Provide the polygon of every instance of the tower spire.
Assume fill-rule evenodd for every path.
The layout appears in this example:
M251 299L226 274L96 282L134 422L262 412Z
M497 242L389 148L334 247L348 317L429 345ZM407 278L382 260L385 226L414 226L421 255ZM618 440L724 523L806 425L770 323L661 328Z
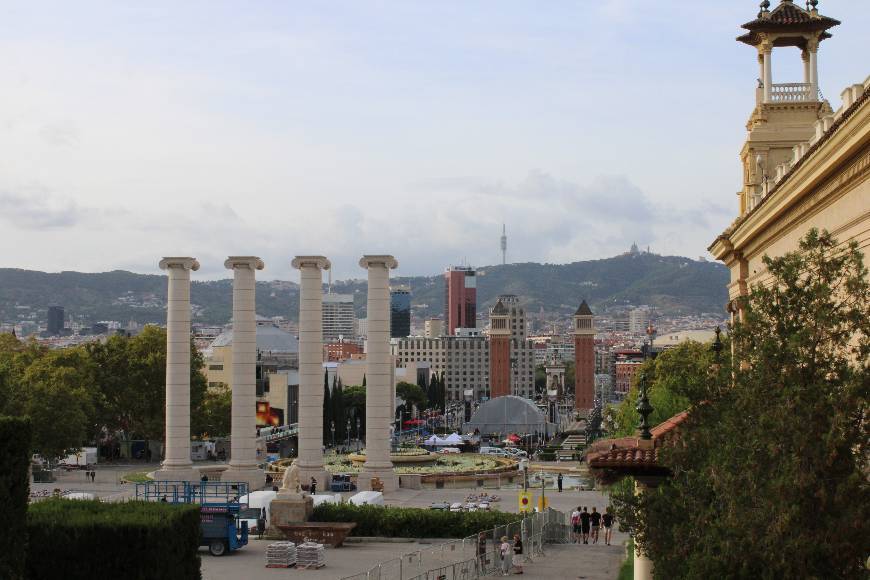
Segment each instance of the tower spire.
M503 222L503 229L502 234L500 240L500 244L502 255L502 265L506 265L506 253L507 243L506 230L506 226Z

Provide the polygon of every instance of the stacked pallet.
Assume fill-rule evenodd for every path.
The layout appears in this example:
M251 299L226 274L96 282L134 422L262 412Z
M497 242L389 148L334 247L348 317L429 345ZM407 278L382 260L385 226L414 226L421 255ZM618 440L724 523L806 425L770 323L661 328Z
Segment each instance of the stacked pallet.
M325 557L323 544L315 543L310 541L306 541L298 546L297 551L297 564L299 568L319 568L325 565Z
M285 541L268 544L266 551L266 567L271 568L289 568L297 563L297 546L292 542Z

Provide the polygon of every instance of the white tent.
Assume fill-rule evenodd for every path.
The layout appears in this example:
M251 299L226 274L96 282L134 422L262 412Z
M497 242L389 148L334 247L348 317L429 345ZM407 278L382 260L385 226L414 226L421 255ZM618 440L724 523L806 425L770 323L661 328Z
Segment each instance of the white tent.
M464 444L462 437L456 433L452 433L444 440L444 444L451 446L460 445Z

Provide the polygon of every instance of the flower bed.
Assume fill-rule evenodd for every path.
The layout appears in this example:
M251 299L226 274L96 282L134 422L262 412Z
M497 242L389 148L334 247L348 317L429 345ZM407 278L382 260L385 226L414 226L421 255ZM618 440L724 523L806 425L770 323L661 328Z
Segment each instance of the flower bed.
M424 465L397 465L394 471L398 474L418 474L426 476L474 475L500 473L515 471L517 467L516 461L509 459L488 455L462 453L458 454L442 455L433 454L431 463ZM331 473L338 474L358 474L362 466L361 461L354 461L352 455L328 455L324 457L325 468ZM269 471L281 474L293 459L283 459L270 464Z

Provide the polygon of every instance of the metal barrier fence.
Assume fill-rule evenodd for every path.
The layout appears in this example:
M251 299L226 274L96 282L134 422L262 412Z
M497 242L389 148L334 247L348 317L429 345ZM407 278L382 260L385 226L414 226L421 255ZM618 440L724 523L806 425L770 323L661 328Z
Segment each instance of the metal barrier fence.
M522 540L523 554L519 557L524 562L530 562L544 554L544 543L566 543L570 541L570 528L566 514L549 509L541 513L532 514L514 522L493 528L465 538L433 545L429 548L407 553L399 557L379 563L368 570L340 580L460 580L475 579L501 570L516 557L511 557L507 563L501 555L499 548L502 538L506 538L512 543L517 535Z

